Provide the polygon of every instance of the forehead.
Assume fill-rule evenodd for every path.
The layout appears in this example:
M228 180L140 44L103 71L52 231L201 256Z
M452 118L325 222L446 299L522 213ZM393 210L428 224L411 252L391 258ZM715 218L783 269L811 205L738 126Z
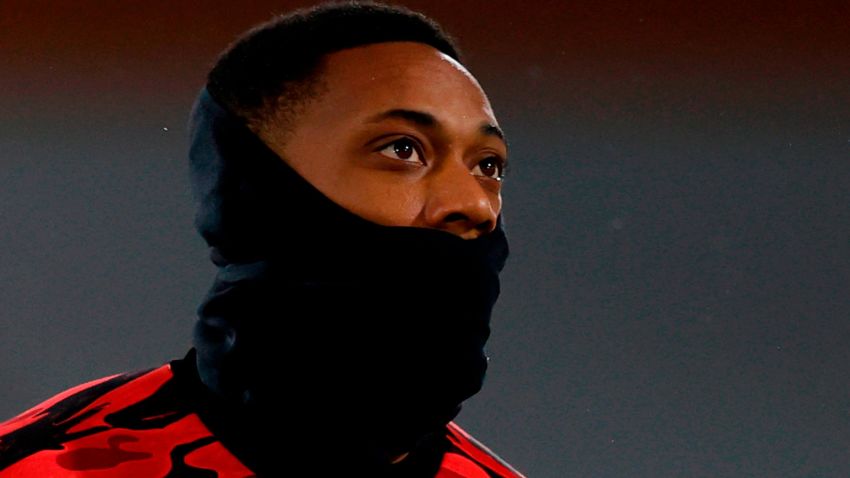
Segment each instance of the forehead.
M445 122L460 121L496 123L489 101L475 78L457 61L428 45L412 42L386 42L343 50L327 55L323 61L320 80L323 85L319 109L324 109L326 114L355 116L371 114L379 110L402 108L426 111Z

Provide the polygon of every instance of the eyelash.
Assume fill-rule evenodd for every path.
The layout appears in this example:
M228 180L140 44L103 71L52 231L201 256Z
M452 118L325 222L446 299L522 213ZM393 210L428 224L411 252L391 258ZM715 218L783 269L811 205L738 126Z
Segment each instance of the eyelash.
M503 180L510 168L509 167L506 160L497 155L492 155L481 159L476 165L477 168L482 163L491 160L495 161L498 171L498 175L494 177L495 176L482 175L478 177L482 177L498 181ZM419 157L420 161L424 163L424 159L423 149L420 143L413 138L407 137L402 137L384 144L376 149L376 152L380 152L399 143L408 143L412 145L413 150ZM408 161L405 159L398 159L401 161Z
M412 147L414 152L418 155L420 160L424 163L424 159L423 148L421 144L416 140L412 138L408 137L402 137L389 142L384 144L376 149L377 152L380 152L394 145L401 143L410 143ZM402 161L407 161L404 159L399 159Z
M508 166L505 160L498 156L493 155L485 158L478 162L477 166L478 166L485 161L494 160L498 169L498 174L494 177L485 175L486 178L493 179L498 181L502 181L505 177L508 170Z

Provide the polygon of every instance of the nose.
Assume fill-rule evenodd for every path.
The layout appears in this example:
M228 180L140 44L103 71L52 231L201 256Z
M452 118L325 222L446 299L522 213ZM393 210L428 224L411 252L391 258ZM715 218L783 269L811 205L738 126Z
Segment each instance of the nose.
M426 227L440 229L454 234L466 239L473 239L494 230L501 205L499 193L486 191L479 179L471 173L467 166L462 161L446 159L434 172L428 184L427 196L422 216Z

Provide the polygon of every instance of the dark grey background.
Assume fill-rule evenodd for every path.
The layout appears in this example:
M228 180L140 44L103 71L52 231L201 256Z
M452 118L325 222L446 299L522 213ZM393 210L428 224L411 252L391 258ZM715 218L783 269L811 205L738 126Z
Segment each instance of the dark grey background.
M513 249L490 343L491 369L485 389L468 402L458 422L530 477L845 477L850 475L850 323L850 160L850 65L847 2L715 2L700 7L672 3L484 2L403 2L433 15L461 40L470 67L483 84L510 139L513 169L505 185L505 216ZM0 378L0 418L7 418L70 386L111 373L152 366L182 355L189 345L194 310L214 275L203 245L194 232L186 173L186 115L214 57L240 30L300 3L259 1L224 6L199 2L0 2Z

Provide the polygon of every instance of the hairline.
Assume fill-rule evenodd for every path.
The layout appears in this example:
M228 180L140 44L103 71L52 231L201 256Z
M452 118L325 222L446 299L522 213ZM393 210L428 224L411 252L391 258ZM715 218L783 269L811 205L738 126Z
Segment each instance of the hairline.
M330 91L326 78L328 61L331 56L340 52L382 44L395 43L409 43L423 45L430 48L452 62L454 67L462 69L466 75L472 76L465 66L456 59L430 44L422 41L404 39L369 42L325 52L317 58L311 72L302 79L290 82L277 97L269 99L269 103L253 111L249 118L243 118L247 125L255 134L259 134L264 141L272 141L282 147L290 137L297 123L298 118L309 105L321 99L323 95ZM284 104L288 108L280 108ZM286 99L289 94L292 98Z

